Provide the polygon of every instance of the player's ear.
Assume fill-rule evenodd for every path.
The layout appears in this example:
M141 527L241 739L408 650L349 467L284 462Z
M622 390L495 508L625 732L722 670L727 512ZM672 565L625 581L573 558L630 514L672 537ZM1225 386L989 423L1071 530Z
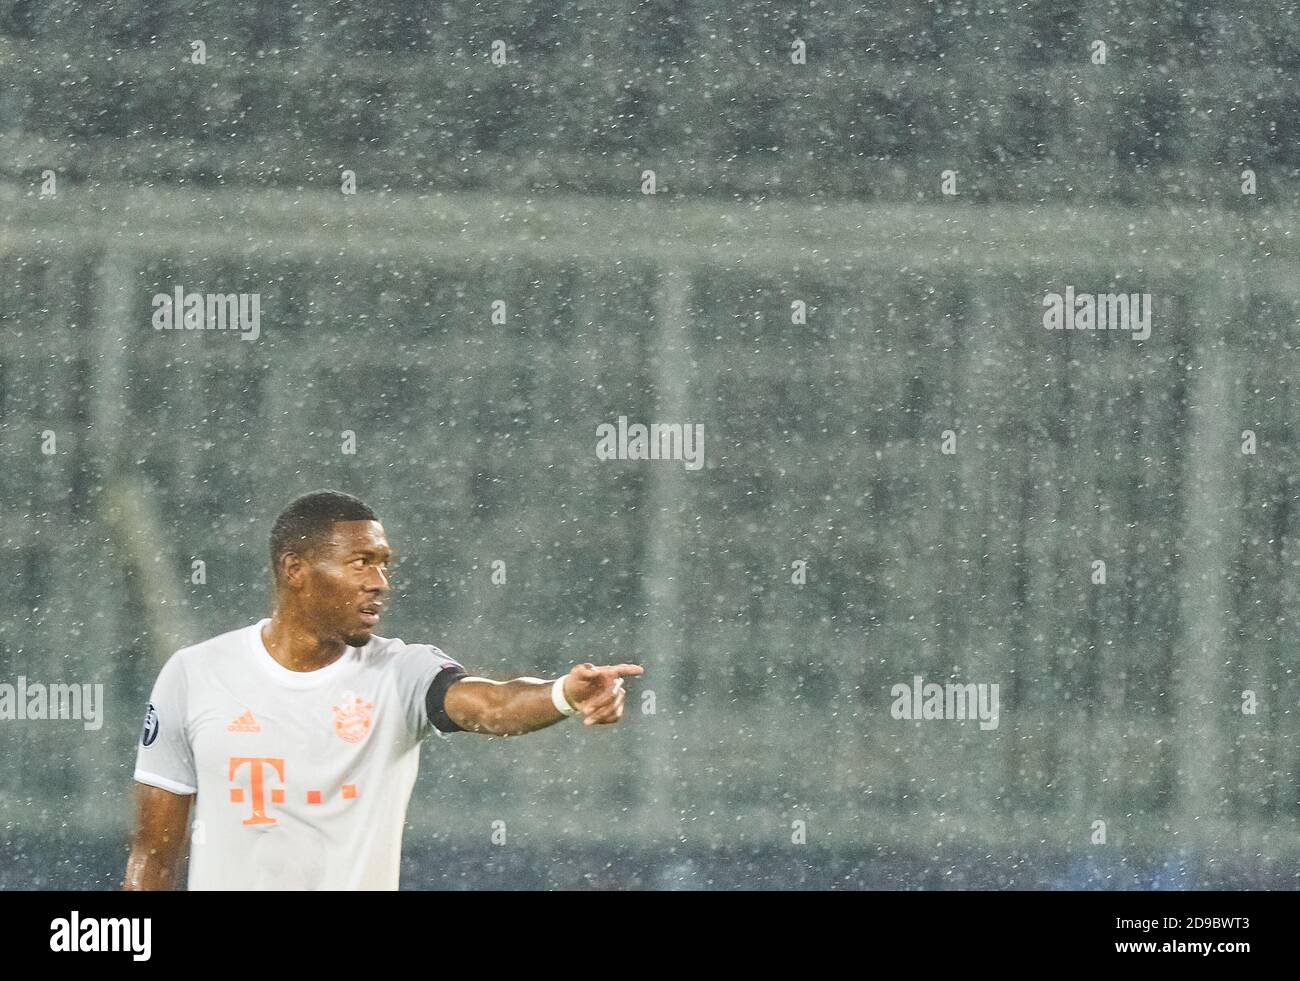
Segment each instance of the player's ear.
M301 556L293 552L286 552L281 555L279 560L278 577L280 584L290 588L300 588L306 576L306 562Z

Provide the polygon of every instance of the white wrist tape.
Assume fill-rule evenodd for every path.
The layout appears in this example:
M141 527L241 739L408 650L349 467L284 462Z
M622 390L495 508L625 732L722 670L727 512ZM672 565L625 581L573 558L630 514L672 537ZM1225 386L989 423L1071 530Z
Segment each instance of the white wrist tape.
M565 676L560 676L551 687L551 698L554 706L563 716L571 716L577 714L579 710L570 705L564 692L564 687Z

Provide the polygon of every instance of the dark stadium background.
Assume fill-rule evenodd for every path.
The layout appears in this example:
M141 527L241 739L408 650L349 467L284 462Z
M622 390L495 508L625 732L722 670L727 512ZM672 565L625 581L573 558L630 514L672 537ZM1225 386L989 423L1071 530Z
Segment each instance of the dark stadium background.
M404 888L1175 888L1295 886L1300 785L1297 733L1297 375L1300 21L1295 3L856 3L831 10L770 2L215 3L0 0L0 678L106 684L106 724L0 721L0 887L114 888L125 864L134 747L150 684L167 653L265 614L269 522L292 495L329 485L375 505L403 556L384 634L434 643L481 672L552 675L583 659L644 662L624 724L594 733L574 724L509 741L462 736L426 747L405 841ZM1151 338L1044 331L1041 297L1066 286L1155 296ZM915 677L1001 684L1000 728L892 719L889 690ZM260 338L152 330L150 296L173 289L262 294ZM596 427L618 418L705 425L705 467L596 460ZM793 39L807 41L807 65L790 63ZM659 194L641 194L642 171L655 170ZM958 194L941 194L942 171L956 170ZM808 324L791 324L791 301L807 303ZM358 193L340 194L341 171L355 171ZM339 452L343 430L357 433L356 456Z

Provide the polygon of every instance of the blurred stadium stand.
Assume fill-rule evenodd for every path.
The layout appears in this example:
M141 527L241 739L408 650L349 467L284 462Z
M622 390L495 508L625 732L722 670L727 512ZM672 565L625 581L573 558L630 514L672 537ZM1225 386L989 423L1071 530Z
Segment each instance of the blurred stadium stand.
M816 18L772 3L483 4L334 4L305 19L274 3L0 3L0 423L4 452L0 676L108 684L108 723L96 734L73 723L0 727L0 886L111 887L122 872L137 724L162 656L265 613L269 522L294 493L335 485L376 505L402 558L386 634L433 643L482 672L553 674L577 660L642 660L657 709L609 732L563 728L520 740L455 739L427 747L407 829L405 887L1294 887L1300 791L1297 733L1297 260L1300 100L1282 81L1300 68L1295 5L1144 4L1121 15L1097 1L1014 8L866 3ZM1151 340L1043 331L1040 297L1067 284L1157 296ZM915 726L889 718L890 686L916 676L1002 683L1002 726ZM262 294L262 337L153 331L149 297L175 286ZM595 460L595 426L618 418L705 424L705 470ZM950 166L963 176L958 202L940 199L937 174ZM669 193L647 202L637 190L643 168L655 169ZM494 68L484 52L500 36L516 63ZM56 200L35 195L43 169L60 175ZM810 66L788 64L793 36L809 41ZM208 65L186 65L190 39L206 39ZM1104 70L1086 57L1095 36L1111 44ZM338 194L340 169L357 171L361 193ZM1244 167L1258 171L1259 195L1239 193ZM1243 429L1259 433L1258 456L1239 454ZM791 299L809 304L809 324L790 325ZM961 440L955 458L937 452L944 429ZM795 559L809 561L808 585L790 585ZM1241 714L1242 690L1259 692L1259 714ZM1108 585L1089 584L1095 558L1108 562ZM57 456L38 453L43 430L58 434ZM342 430L358 433L357 456L339 452ZM808 845L790 846L794 820L807 821ZM492 300L506 301L508 324L489 323ZM1093 821L1107 821L1108 845L1090 844ZM188 582L192 559L206 562L207 584ZM488 581L495 559L507 562L507 586ZM507 845L489 844L492 821L505 821Z

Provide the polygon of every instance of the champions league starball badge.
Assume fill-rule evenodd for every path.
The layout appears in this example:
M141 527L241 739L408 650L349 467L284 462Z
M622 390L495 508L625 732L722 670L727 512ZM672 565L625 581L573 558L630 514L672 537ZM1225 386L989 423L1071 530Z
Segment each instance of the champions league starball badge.
M150 703L147 708L141 736L141 744L146 747L150 746L155 740L158 734L159 728L159 721L158 714L154 706Z

